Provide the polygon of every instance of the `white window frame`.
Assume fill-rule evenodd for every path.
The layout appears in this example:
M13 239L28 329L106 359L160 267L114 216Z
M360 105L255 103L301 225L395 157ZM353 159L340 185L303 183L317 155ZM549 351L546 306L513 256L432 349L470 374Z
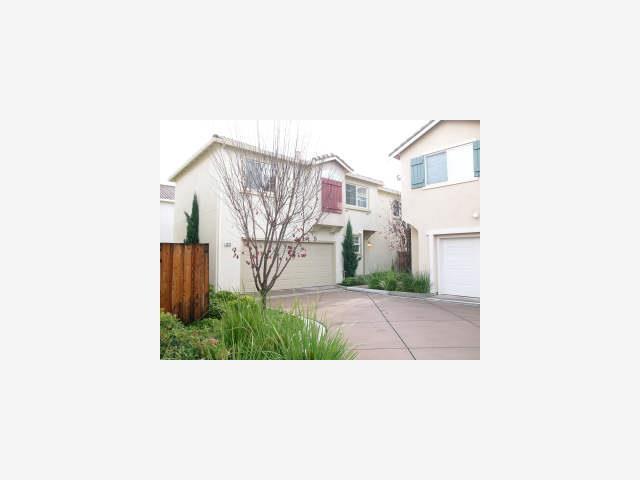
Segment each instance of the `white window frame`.
M272 164L268 162L252 158L247 160L245 167L247 170L247 190L251 192L261 192L274 193L274 190L262 188L266 185L271 186L272 184L271 177L273 177ZM251 176L254 174L250 172L251 164L258 165L263 165L259 168L263 169L261 173L263 178L261 180L262 185L258 186L261 188L253 188L256 186L251 184L252 182ZM270 172L270 176L267 182L265 182L265 178L267 178L264 173L266 169ZM274 187L275 190L275 184Z
M369 188L355 183L349 182L345 182L345 204L350 207L353 208L366 210L369 209ZM348 197L346 194L347 185L353 186L356 190L355 195L355 204L349 203L348 201ZM364 198L366 206L359 205L359 199ZM362 191L364 191L364 195L362 195Z
M354 246L357 246L358 248L356 253L359 255L363 254L362 253L362 235L360 234L354 234L353 236L354 242ZM357 243L356 241L357 238Z
M356 205L359 208L369 209L369 189L366 187L361 186L357 186L356 191ZM359 204L361 199L362 198L364 198L365 204L364 206ZM364 189L364 196L362 197L360 191Z
M393 217L399 218L402 216L401 205L401 201L398 199L396 199L391 201L391 212ZM398 214L396 214L394 207L395 204L399 205L398 206Z
M474 172L473 169L469 178L453 180L448 180L444 182L433 183L431 184L427 183L428 180L427 175L427 162L426 157L449 151L450 150L467 145L472 144L480 139L475 138L451 145L428 153L424 155L425 157L423 164L425 183L425 185L419 189L425 190L453 185L478 181L479 177L474 177ZM447 170L449 170L449 156L447 153Z

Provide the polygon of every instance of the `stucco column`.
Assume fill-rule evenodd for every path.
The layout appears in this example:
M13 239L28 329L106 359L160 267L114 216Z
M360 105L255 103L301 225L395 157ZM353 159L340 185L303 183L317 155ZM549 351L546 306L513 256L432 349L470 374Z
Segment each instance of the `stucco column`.
M432 234L428 234L427 237L428 262L428 272L431 278L432 283L436 288L435 290L437 291L437 286L435 276L436 269L435 268L435 236Z

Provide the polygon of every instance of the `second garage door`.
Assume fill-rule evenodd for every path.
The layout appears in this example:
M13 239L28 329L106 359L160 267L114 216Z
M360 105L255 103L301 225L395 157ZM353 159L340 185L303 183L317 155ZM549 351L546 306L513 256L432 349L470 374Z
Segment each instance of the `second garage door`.
M474 297L480 297L480 237L468 237L466 238L443 238L439 240L439 278L438 293Z
M336 284L335 271L335 243L310 243L304 245L308 255L304 258L296 258L292 260L274 286L273 290L279 290L295 288L331 285ZM255 292L255 288L250 267L243 262L241 264L241 290L248 292Z

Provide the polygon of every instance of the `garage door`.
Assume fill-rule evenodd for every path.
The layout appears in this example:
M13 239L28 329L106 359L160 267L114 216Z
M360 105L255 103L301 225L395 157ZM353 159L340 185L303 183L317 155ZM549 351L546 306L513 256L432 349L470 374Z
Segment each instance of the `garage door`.
M305 245L307 256L304 258L296 258L290 261L287 267L274 286L273 290L278 290L305 287L331 285L335 285L336 281L335 274L335 244L331 243L310 243ZM255 288L250 266L243 262L241 264L241 290L248 292L255 292Z
M438 293L443 294L480 297L480 237L471 238L442 238L439 242L439 284Z

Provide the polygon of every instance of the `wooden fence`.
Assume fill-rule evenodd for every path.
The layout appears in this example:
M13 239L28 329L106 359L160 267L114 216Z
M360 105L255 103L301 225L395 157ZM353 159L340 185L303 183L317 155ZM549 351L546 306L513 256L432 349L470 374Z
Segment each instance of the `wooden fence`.
M208 244L197 244L189 245L174 243L160 243L160 305L165 311L173 313L185 323L189 323L202 318L207 313L209 306L209 259Z

